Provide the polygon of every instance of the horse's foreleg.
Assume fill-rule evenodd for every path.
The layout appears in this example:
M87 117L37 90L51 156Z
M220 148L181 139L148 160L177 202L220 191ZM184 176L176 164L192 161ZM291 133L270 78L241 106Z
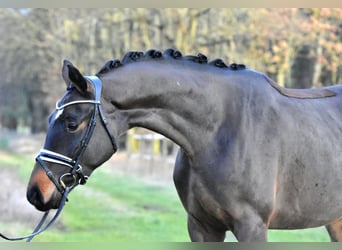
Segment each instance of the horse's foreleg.
M335 221L327 225L326 224L326 228L330 236L331 241L334 242L342 242L342 219Z
M219 231L207 225L205 225L200 222L195 218L190 215L188 215L188 230L191 241L196 242L220 242L224 241L226 232L224 231Z
M252 216L249 219L247 215L244 219L234 223L234 227L232 231L234 235L238 241L249 242L263 242L267 241L267 227L260 217L256 216Z

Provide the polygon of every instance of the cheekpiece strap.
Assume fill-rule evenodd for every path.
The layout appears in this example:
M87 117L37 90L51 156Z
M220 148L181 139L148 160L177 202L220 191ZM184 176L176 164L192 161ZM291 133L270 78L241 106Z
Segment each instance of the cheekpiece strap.
M100 79L96 76L85 76L86 79L93 83L93 84L95 88L95 101L96 103L100 103L102 88L102 83Z

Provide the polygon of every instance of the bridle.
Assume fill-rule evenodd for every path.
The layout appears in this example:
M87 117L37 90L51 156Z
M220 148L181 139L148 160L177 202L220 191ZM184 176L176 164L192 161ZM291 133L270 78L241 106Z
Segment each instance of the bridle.
M47 229L57 218L61 212L67 200L68 193L78 184L83 185L87 182L88 176L84 174L83 168L80 163L82 157L87 147L95 129L97 121L97 115L99 115L101 122L105 129L105 130L109 137L115 154L117 147L115 139L108 128L108 124L103 112L100 99L102 90L102 81L96 76L84 76L88 81L93 84L95 91L95 100L81 100L69 102L64 104L56 103L56 110L60 111L69 106L79 104L94 104L94 110L86 131L82 139L81 138L79 149L73 158L45 149L41 149L36 159L36 160L56 187L58 191L62 194L62 198L59 207L54 216L46 226L42 230L41 228L45 221L50 210L46 212L32 234L24 236L12 238L4 236L0 232L0 237L4 238L4 239L13 241L27 239L27 242L31 241L33 237ZM63 174L57 179L52 172L46 165L45 162L53 163L69 167L70 171ZM66 180L68 178L72 180L69 184Z
M88 76L84 78L89 80L94 86L95 92L95 100L81 100L69 102L64 104L56 103L56 111L63 111L66 107L78 104L94 104L94 110L86 131L85 134L80 142L79 148L74 158L71 158L66 156L49 150L43 149L41 150L36 158L36 160L44 170L50 179L55 185L59 192L63 194L65 189L67 185L65 179L71 177L72 183L68 185L72 187L78 184L84 185L89 177L84 174L80 161L86 149L95 129L97 121L97 114L99 114L102 123L109 137L115 153L117 149L116 142L114 136L111 134L107 124L108 124L103 112L100 100L102 87L102 83L100 79L96 76ZM71 171L61 175L58 180L54 176L45 164L45 162L55 163L69 167Z

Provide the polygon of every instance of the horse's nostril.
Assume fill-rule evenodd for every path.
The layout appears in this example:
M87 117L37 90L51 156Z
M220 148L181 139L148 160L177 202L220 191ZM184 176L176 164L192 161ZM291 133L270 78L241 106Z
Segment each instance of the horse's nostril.
M33 205L37 207L41 207L44 203L44 199L42 194L40 190L36 184L27 191L27 200Z

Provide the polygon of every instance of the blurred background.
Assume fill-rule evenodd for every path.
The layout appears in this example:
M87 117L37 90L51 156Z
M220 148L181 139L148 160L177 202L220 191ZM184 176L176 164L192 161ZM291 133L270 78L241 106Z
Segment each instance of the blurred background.
M0 193L0 231L10 234L28 233L41 215L28 204L25 197L26 184L34 162L35 155L43 145L48 116L65 90L65 85L61 77L61 66L63 59L69 59L86 75L95 75L107 60L115 58L121 59L125 53L132 50L145 51L152 48L161 50L175 48L186 54L204 53L210 59L221 58L228 63L243 63L248 67L265 73L281 85L294 88L308 88L342 83L342 9L297 8L293 9L191 9L187 8L163 9L0 9L0 178L4 187ZM95 173L86 186L78 188L71 194L70 201L55 227L34 240L42 241L189 241L186 229L186 216L172 183L172 172L177 146L163 136L138 128L129 131L121 140L121 151ZM324 228L283 232L271 231L269 235L272 241L329 241ZM229 233L226 240L236 240Z

